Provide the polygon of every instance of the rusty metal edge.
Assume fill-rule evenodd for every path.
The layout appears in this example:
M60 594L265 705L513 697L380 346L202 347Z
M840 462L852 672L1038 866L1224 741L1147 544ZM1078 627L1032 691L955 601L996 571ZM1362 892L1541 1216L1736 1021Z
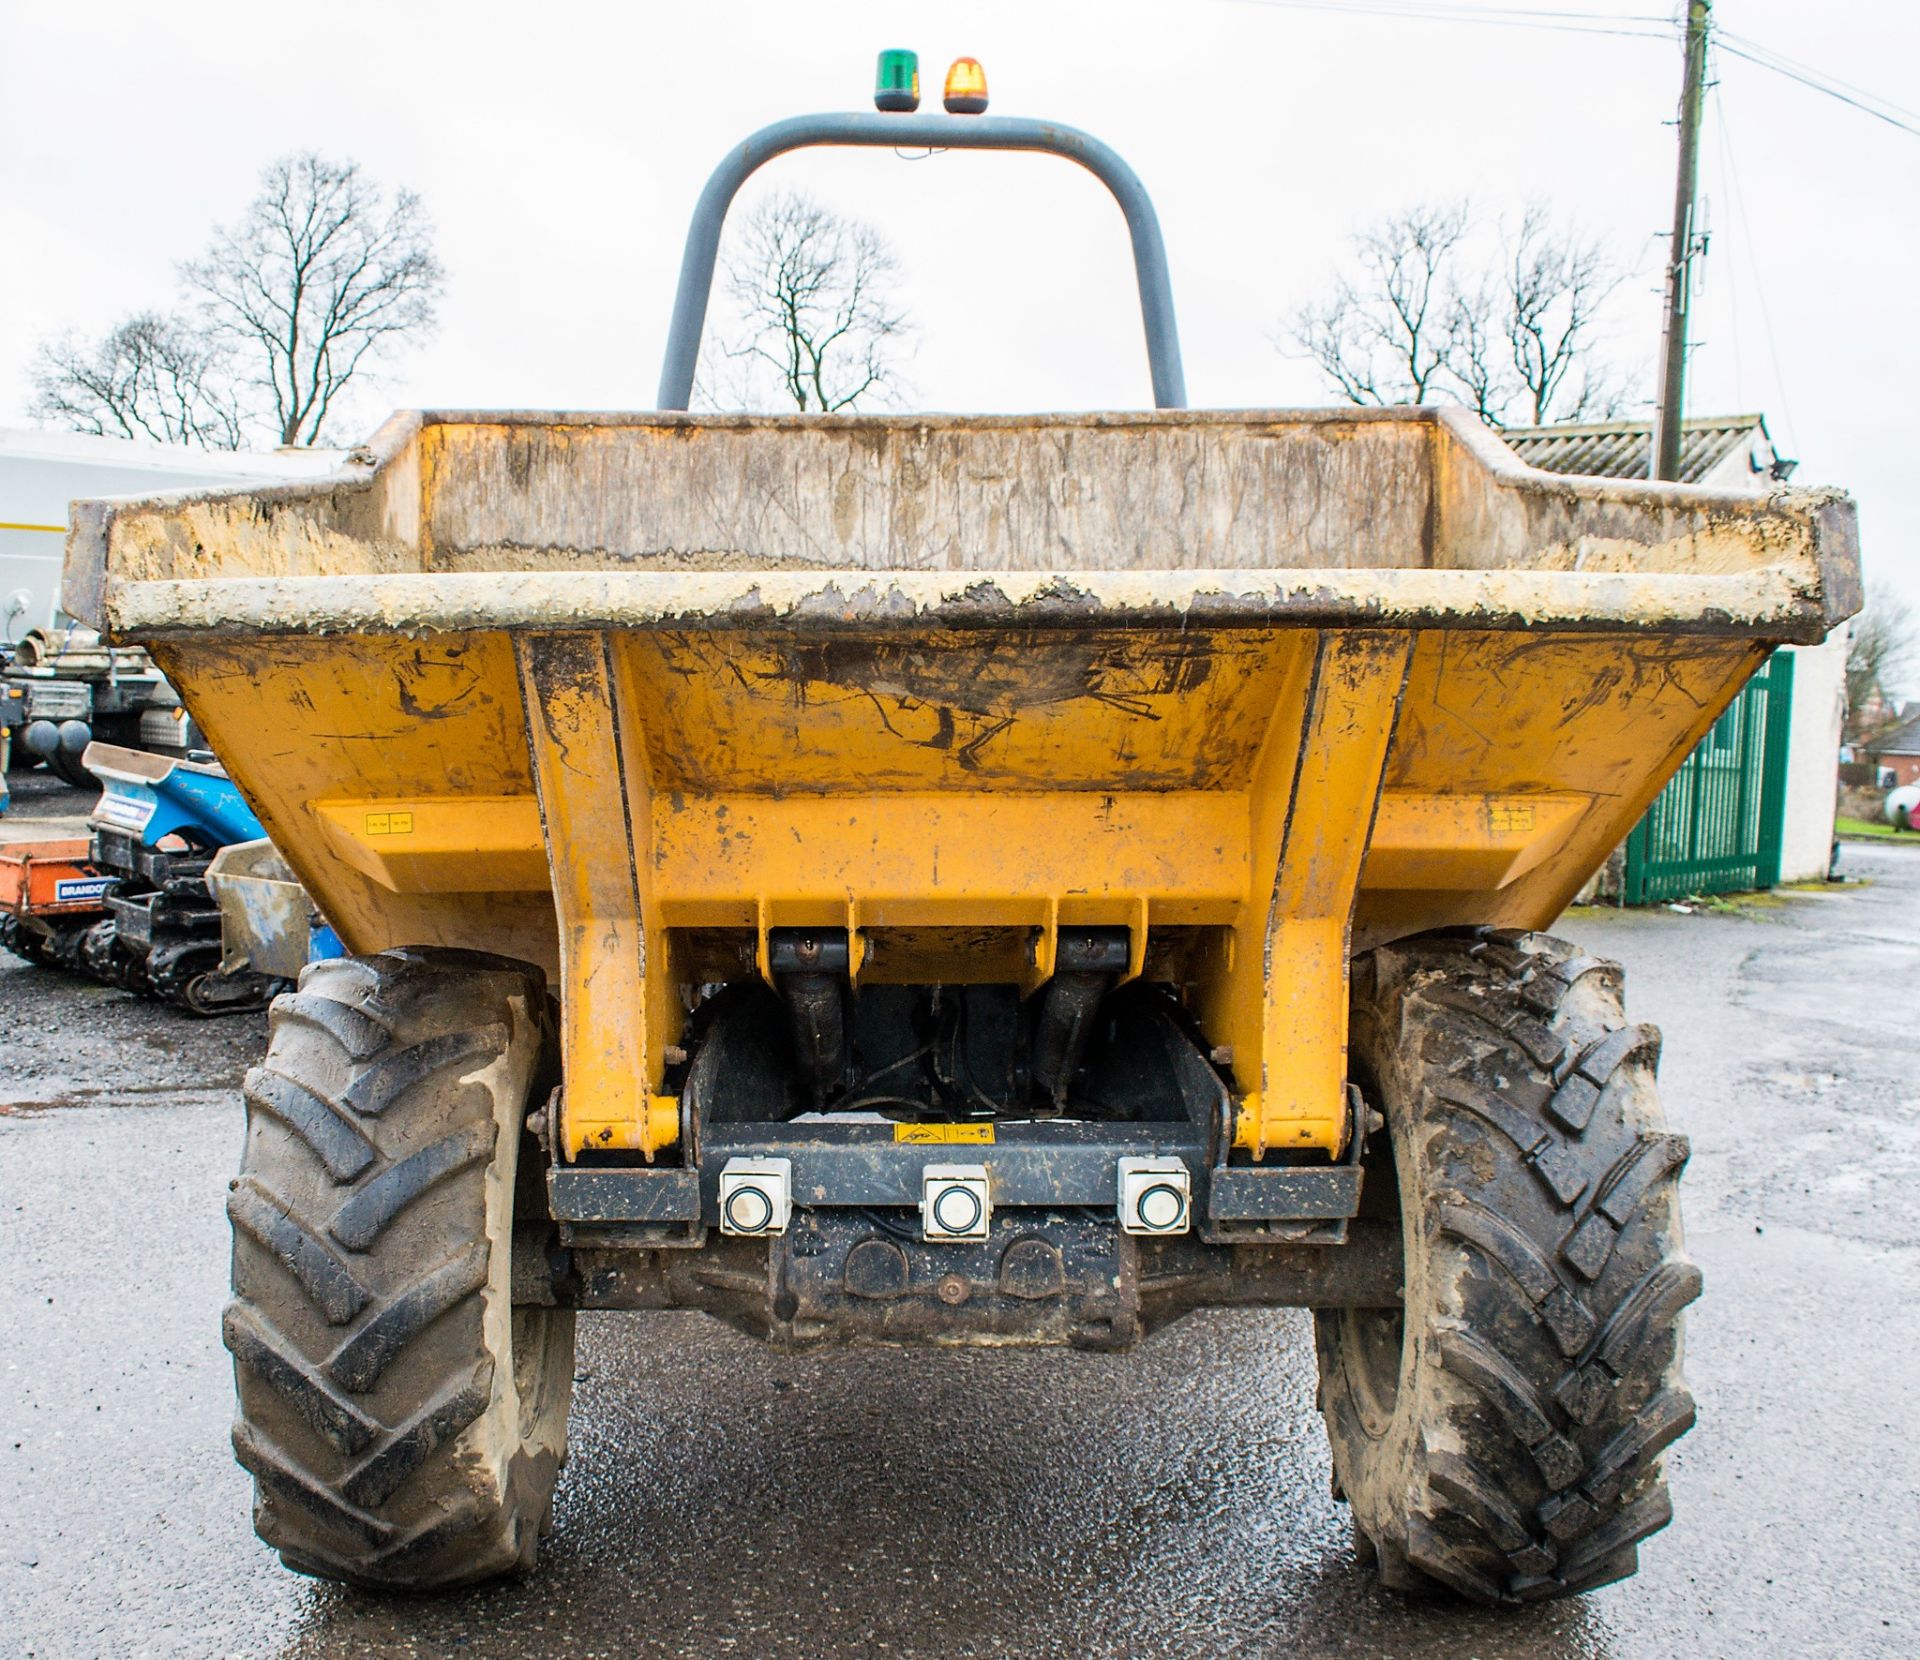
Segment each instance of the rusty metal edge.
M143 639L447 633L499 630L711 629L736 631L800 625L815 633L1020 625L1051 629L1374 625L1597 633L1656 630L1813 643L1828 632L1827 607L1786 568L1728 576L1492 571L1151 572L1103 573L1009 572L468 573L153 581L111 584L105 605L116 632Z

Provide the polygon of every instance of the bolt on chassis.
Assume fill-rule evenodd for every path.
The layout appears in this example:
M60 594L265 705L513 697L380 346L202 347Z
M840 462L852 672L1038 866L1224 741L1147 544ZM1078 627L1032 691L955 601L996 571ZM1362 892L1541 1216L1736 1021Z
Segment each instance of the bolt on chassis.
M1544 933L1777 643L1817 641L1859 605L1853 507L1839 494L1575 480L1534 472L1458 410L1186 412L1162 244L1146 193L1113 152L1073 129L1020 119L843 114L777 123L732 152L705 191L688 245L658 410L636 414L402 413L325 480L80 506L66 572L69 609L150 650L353 956L314 964L272 1008L268 1058L248 1076L245 1163L231 1190L238 1457L257 1479L256 1527L294 1569L378 1587L442 1587L533 1564L564 1452L576 1310L699 1308L785 1347L852 1342L1123 1347L1189 1309L1234 1305L1312 1307L1335 1478L1385 1582L1504 1603L1575 1592L1633 1571L1638 1543L1670 1518L1659 1460L1694 1415L1679 1369L1682 1312L1701 1285L1682 1248L1675 1184L1688 1152L1656 1101L1657 1031L1625 1019L1620 968ZM1035 150L1073 159L1111 187L1131 228L1157 409L1084 417L686 415L721 223L738 184L769 157L808 144Z

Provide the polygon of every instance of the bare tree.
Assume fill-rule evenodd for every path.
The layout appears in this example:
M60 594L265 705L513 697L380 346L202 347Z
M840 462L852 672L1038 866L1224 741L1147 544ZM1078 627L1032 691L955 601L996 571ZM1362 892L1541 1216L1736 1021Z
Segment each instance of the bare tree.
M1488 425L1500 425L1499 415L1507 399L1509 378L1503 367L1499 325L1500 304L1496 290L1483 278L1469 288L1450 291L1443 361L1438 381L1440 388L1466 402Z
M1920 619L1907 601L1892 592L1881 592L1852 624L1846 671L1849 734L1863 736L1871 725L1881 724L1896 711L1890 699L1891 684L1911 676L1920 660ZM1881 708L1878 722L1873 718L1876 707Z
M1423 403L1444 399L1464 403L1492 425L1611 415L1626 402L1624 381L1596 355L1598 313L1626 274L1598 241L1556 226L1543 206L1530 205L1510 228L1499 228L1497 256L1465 201L1414 207L1365 227L1353 237L1358 277L1338 276L1325 297L1298 309L1286 333L1293 347L1316 363L1339 394L1358 404Z
M1533 425L1602 412L1595 405L1611 397L1605 375L1590 359L1589 350L1598 311L1626 275L1598 241L1553 226L1545 207L1528 204L1507 244L1504 324L1511 365L1518 386L1511 401L1518 402Z
M35 418L89 433L229 450L241 446L247 422L234 394L229 365L221 349L181 319L147 311L126 319L96 341L69 333L40 344L30 373L35 395L31 410Z
M431 226L415 194L399 190L390 203L353 161L335 162L304 151L275 161L263 172L260 193L235 225L220 229L208 254L181 267L182 279L197 296L208 333L231 349L241 382L254 390L271 415L278 444L315 444L348 384L390 350L432 328L444 273L431 248Z
M316 444L354 377L368 375L382 355L432 326L444 275L431 250L431 228L414 194L401 190L389 203L353 162L330 162L308 151L277 160L263 172L261 192L236 225L218 231L208 254L179 268L196 306L191 313L139 312L95 341L69 333L41 343L32 372L35 417L88 432L228 449L262 438L278 444Z
M722 402L753 408L771 397L800 411L829 412L856 408L862 400L885 402L897 393L909 324L890 293L901 267L882 235L871 225L836 213L801 194L785 193L766 198L747 216L723 257L724 293L736 318L718 331L703 370L700 400L710 406Z
M1448 371L1450 336L1457 323L1459 300L1447 275L1471 222L1466 202L1413 207L1360 230L1354 238L1359 278L1338 277L1326 299L1300 308L1288 330L1293 343L1321 369L1348 400L1358 404L1424 403L1438 390Z

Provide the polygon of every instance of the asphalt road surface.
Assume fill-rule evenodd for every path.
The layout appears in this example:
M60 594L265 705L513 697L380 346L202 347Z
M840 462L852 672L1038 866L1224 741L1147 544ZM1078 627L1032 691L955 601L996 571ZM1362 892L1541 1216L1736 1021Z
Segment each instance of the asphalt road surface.
M239 1075L264 1046L261 1016L203 1023L9 959L0 972L0 1654L39 1656L939 1656L1712 1656L1920 1654L1920 1443L1912 1418L1920 1368L1920 1102L1914 1047L1920 964L1920 848L1852 846L1845 867L1868 884L1793 896L1732 914L1575 914L1561 930L1627 963L1631 1012L1667 1030L1663 1080L1671 1118L1695 1145L1684 1192L1691 1250L1707 1274L1688 1337L1700 1426L1670 1454L1676 1522L1644 1547L1639 1577L1578 1600L1508 1614L1382 1592L1354 1557L1315 1410L1308 1320L1295 1312L1194 1315L1125 1355L860 1351L784 1359L695 1314L583 1316L572 1446L546 1559L532 1580L421 1600L370 1596L287 1574L250 1533L248 1480L229 1457L230 1371L218 1334L226 1277L225 1182L240 1153Z

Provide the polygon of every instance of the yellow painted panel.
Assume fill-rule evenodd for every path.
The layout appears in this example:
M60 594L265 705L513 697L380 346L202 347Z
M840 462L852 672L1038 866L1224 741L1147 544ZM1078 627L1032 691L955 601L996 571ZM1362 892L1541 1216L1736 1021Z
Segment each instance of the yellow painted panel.
M1236 1122L1235 1140L1258 1157L1274 1148L1311 1147L1338 1154L1348 1135L1346 1099L1348 937L1362 863L1410 657L1411 639L1406 634L1351 631L1323 635L1302 729L1264 939L1260 1030L1231 1033L1236 1075L1250 1087Z
M1462 794L1534 790L1617 796L1639 789L1654 761L1702 707L1731 696L1767 649L1748 641L1658 636L1595 636L1435 630L1419 635L1386 778L1387 789Z
M566 1150L639 1150L649 1158L678 1137L677 1102L658 1094L662 1070L666 942L648 895L631 822L629 791L644 774L644 753L629 749L617 705L616 677L603 639L595 635L535 635L516 641L561 933L562 1025L565 1077L561 1134Z
M377 802L365 800L322 800L311 807L330 848L347 863L394 893L548 892L549 869L538 801L531 795L431 799L418 797Z
M1501 888L1556 851L1589 804L1587 797L1569 794L1444 796L1408 791L1384 792L1361 874L1362 887L1485 891Z
M1062 901L1074 923L1105 920L1114 907L1091 909L1082 901L1150 898L1159 925L1224 924L1235 920L1247 889L1248 798L1235 792L1098 796L1080 792L1050 796L991 795L682 799L655 823L655 885L667 926L751 926L759 896L812 909L808 921L835 925L849 893L862 903L870 927L1030 916L1033 899ZM533 797L318 801L311 809L339 857L395 893L546 892L550 876L538 803ZM1553 794L1453 797L1398 791L1384 794L1362 873L1363 887L1462 890L1496 890L1552 854L1589 803L1585 797ZM1029 851L1011 866L1003 851L1012 845Z
M865 927L1011 919L1039 922L1047 899L1107 899L1131 904L1137 895L1163 896L1162 921L1227 922L1237 913L1247 882L1245 799L1241 796L1198 793L1028 796L981 794L686 798L655 816L655 886L669 925L751 925L757 898L817 903L824 923L856 896Z
M967 978L988 972L1033 984L1055 925L1127 924L1144 954L1143 927L1220 927L1192 944L1198 1015L1211 1041L1232 1047L1238 1090L1275 1145L1334 1146L1338 1112L1323 1085L1337 1074L1348 949L1451 922L1547 926L1763 658L1764 644L1703 638L1432 631L1419 635L1383 763L1387 661L1347 660L1354 642L1407 640L1388 630L1325 636L1358 677L1332 681L1313 630L945 631L914 637L627 633L606 638L588 702L570 715L599 759L562 758L567 742L544 740L543 778L583 765L545 854L520 676L506 634L198 640L155 648L276 842L353 949L458 944L560 966L553 892L561 890L576 959L607 951L633 959L619 995L560 989L581 1029L645 1028L598 1084L569 1077L583 1119L637 1145L666 1136L659 1057L680 1035L670 926L852 925L871 977ZM1369 765L1385 783L1369 847ZM624 871L628 896L606 902L601 880ZM1360 887L1351 946L1345 916Z
M1355 918L1354 950L1438 926L1482 924L1527 928L1549 928L1593 871L1619 845L1664 784L1768 654L1770 646L1748 640L1650 634L1594 636L1435 630L1419 635L1386 772L1386 790L1456 794L1545 792L1586 798L1589 804L1550 853L1512 873L1504 886L1416 889L1368 883Z
M309 808L315 801L355 799L405 807L420 796L533 799L526 729L511 645L505 634L465 634L415 640L397 636L223 639L155 643L153 654L175 684L269 834L351 950L366 952L407 944L461 946L515 956L552 971L558 960L552 904L545 879L523 891L393 891L352 858Z
M1000 629L891 637L664 633L623 635L620 646L635 675L637 712L654 741L655 783L662 791L701 794L963 790L1189 790L1243 787L1292 651L1274 642L1299 637L1261 631L1035 631Z

